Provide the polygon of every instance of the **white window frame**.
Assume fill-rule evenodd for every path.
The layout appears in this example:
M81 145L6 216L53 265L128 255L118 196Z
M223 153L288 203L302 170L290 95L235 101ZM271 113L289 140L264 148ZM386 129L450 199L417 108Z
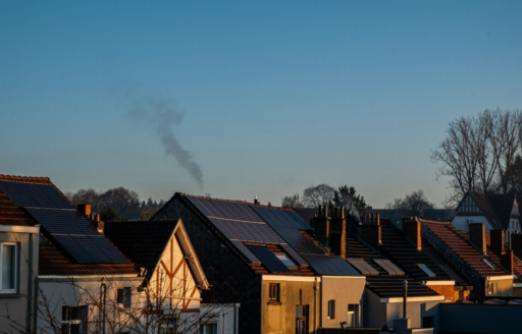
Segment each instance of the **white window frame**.
M15 294L18 292L19 266L19 244L16 242L1 242L0 245L0 294ZM14 246L14 253L15 251L14 258L14 289L3 289L1 285L3 280L3 269L4 265L3 260L3 252L5 246Z

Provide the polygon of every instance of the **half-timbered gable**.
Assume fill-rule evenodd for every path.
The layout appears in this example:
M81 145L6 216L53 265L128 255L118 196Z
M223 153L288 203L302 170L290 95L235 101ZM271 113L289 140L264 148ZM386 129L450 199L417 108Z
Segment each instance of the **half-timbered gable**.
M150 302L164 309L174 309L182 311L199 309L201 290L209 288L207 280L181 220L176 221L148 222L118 222L105 224L105 233L124 253L136 263L144 277L142 288L148 292L141 298L148 298Z

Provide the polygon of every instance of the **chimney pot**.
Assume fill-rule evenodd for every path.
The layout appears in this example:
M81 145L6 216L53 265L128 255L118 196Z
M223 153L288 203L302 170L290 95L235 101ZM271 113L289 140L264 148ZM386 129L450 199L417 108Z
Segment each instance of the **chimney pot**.
M485 225L481 223L472 223L470 224L469 225L469 235L471 243L481 251L483 255L487 255L487 251L486 230Z
M91 219L92 209L92 204L88 203L83 203L85 204L79 204L77 208L80 213L86 217L86 218Z

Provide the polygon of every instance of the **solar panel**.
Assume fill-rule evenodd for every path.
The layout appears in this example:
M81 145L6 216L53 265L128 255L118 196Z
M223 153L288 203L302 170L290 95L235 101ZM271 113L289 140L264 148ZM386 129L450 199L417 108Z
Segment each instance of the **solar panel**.
M239 251L251 262L257 263L261 263L261 261L244 245L241 241L237 240L232 240L232 242Z
M226 219L216 218L210 218L210 220L227 238L245 241L253 241L271 243L284 243L283 239L277 235L266 223L253 223L234 221Z
M363 275L368 276L372 276L379 275L379 272L368 263L362 258L347 258L347 261L363 274Z
M196 197L192 196L186 196L205 216L210 217L234 219L239 221L256 222L263 222L257 214L249 207L247 203L243 203L230 201Z
M247 245L246 247L251 250L254 255L261 260L261 263L271 272L285 272L289 270L270 250L263 246Z
M58 189L52 185L26 183L14 182L0 181L0 192L4 192L12 200L19 206L24 207L36 207L59 208L73 208L68 201Z
M310 226L298 215L294 212L289 210L285 210L274 208L264 207L260 207L252 206L255 212L269 224L275 228L288 228L295 229L312 230Z
M33 218L38 221L38 223L44 227L46 231L52 234L65 234L88 235L99 235L92 223L73 209L56 209L34 208L28 208L26 209Z
M373 259L373 261L381 267L391 276L401 276L405 275L404 271L388 259Z
M53 235L52 237L66 250L69 255L73 257L76 262L85 264L106 263L125 263L129 261L122 255L120 251L116 248L101 235L95 236Z
M349 265L345 260L340 257L336 256L320 255L303 255L305 259L309 262L311 266L317 273L321 275L342 276L360 276L359 272Z

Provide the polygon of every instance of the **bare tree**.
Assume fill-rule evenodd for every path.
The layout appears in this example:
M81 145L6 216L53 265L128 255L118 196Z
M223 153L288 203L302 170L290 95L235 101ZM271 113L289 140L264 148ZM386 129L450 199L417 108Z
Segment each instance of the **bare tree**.
M401 199L399 198L394 200L393 203L388 204L387 207L393 209L402 209L409 210L411 215L421 215L424 210L434 208L434 206L425 196L422 190L419 190L407 195Z
M333 202L335 198L336 190L332 187L326 184L320 184L316 186L310 186L303 191L302 203L307 207L314 208L323 205L329 204Z
M508 190L507 172L511 167L515 160L517 153L520 148L520 130L519 126L520 114L518 111L513 112L496 110L495 112L486 111L485 114L491 115L492 131L490 138L492 147L493 157L498 169L500 190L505 194Z
M301 208L303 207L303 203L302 205L299 194L296 194L292 195L283 197L281 204L282 207L291 208Z
M441 162L443 166L439 172L444 175L452 177L452 185L455 191L462 195L466 192L476 189L480 150L476 147L481 141L479 140L474 120L470 118L460 118L455 121L451 122L447 131L447 137L432 154L432 159L437 162Z

